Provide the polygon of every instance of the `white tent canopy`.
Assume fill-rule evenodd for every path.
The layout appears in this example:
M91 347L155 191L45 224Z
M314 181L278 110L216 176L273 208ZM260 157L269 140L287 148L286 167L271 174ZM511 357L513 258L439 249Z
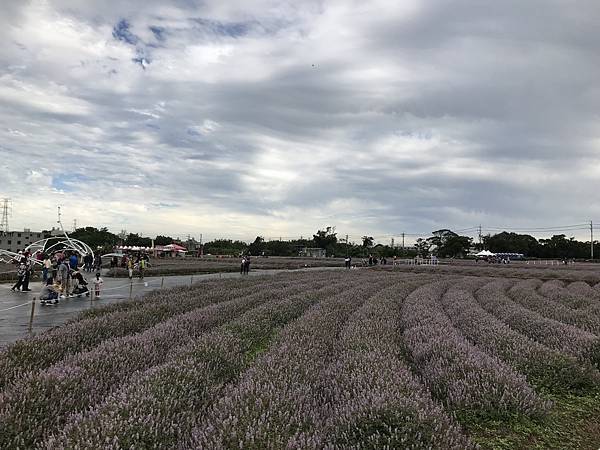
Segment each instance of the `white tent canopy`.
M480 257L491 256L495 256L495 253L493 253L488 250L483 250L475 255L475 256Z

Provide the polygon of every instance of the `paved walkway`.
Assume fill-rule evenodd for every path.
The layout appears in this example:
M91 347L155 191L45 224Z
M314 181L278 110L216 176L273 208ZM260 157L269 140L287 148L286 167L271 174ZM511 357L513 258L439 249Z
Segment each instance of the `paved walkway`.
M35 305L32 329L33 334L37 334L43 331L63 324L68 320L76 316L80 311L128 299L130 294L134 298L156 289L172 287L191 284L202 280L224 278L240 278L240 273L220 273L157 277L146 277L143 281L135 278L131 284L127 278L112 278L103 274L104 283L101 298L92 300L85 296L62 299L59 304L42 306L37 299ZM40 282L35 282L30 285L32 292L14 292L10 290L13 284L0 284L0 348L23 337L29 336L29 325L33 297L39 297ZM249 276L270 275L290 270L255 270L250 272ZM302 270L338 270L338 268L301 269ZM94 278L89 274L85 277L90 281Z

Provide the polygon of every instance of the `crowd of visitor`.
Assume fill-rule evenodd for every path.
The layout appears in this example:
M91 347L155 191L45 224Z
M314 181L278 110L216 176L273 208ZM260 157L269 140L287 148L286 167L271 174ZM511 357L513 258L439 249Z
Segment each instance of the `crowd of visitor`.
M67 250L57 252L51 255L46 253L38 253L34 258L28 250L18 252L18 256L14 258L14 263L18 265L17 274L17 282L10 290L24 292L31 291L29 284L35 268L36 259L42 266L42 286L39 299L42 303L46 302L57 303L59 299L74 296L89 295L88 283L83 273L97 270L96 277L94 281L95 292L98 297L102 283L100 272L102 262L99 255L95 258L91 255L84 256L82 262L76 252Z
M119 259L119 256L113 256L110 263L110 268L115 271L119 267L128 269L128 276L130 280L133 278L134 270L138 269L139 278L143 279L150 262L150 258L148 254L144 252L139 252L135 253L125 253Z

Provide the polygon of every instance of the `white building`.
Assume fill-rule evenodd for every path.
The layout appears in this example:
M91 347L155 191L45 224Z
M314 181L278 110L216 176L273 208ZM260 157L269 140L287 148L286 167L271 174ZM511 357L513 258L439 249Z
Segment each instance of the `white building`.
M46 231L42 232L33 232L29 229L24 229L24 231L11 231L4 233L0 233L0 249L16 252L24 249L32 243L49 236L50 233Z

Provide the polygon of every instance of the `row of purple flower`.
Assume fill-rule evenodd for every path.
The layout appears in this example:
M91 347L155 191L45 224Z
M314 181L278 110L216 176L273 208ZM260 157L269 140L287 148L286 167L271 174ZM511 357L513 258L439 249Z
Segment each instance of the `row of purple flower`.
M363 271L279 275L271 279L215 281L153 294L141 300L93 311L61 328L15 344L0 353L0 448L311 448L473 448L457 421L466 415L495 418L518 415L541 417L552 407L538 389L573 393L586 392L600 387L598 322L600 294L588 284L497 279Z

